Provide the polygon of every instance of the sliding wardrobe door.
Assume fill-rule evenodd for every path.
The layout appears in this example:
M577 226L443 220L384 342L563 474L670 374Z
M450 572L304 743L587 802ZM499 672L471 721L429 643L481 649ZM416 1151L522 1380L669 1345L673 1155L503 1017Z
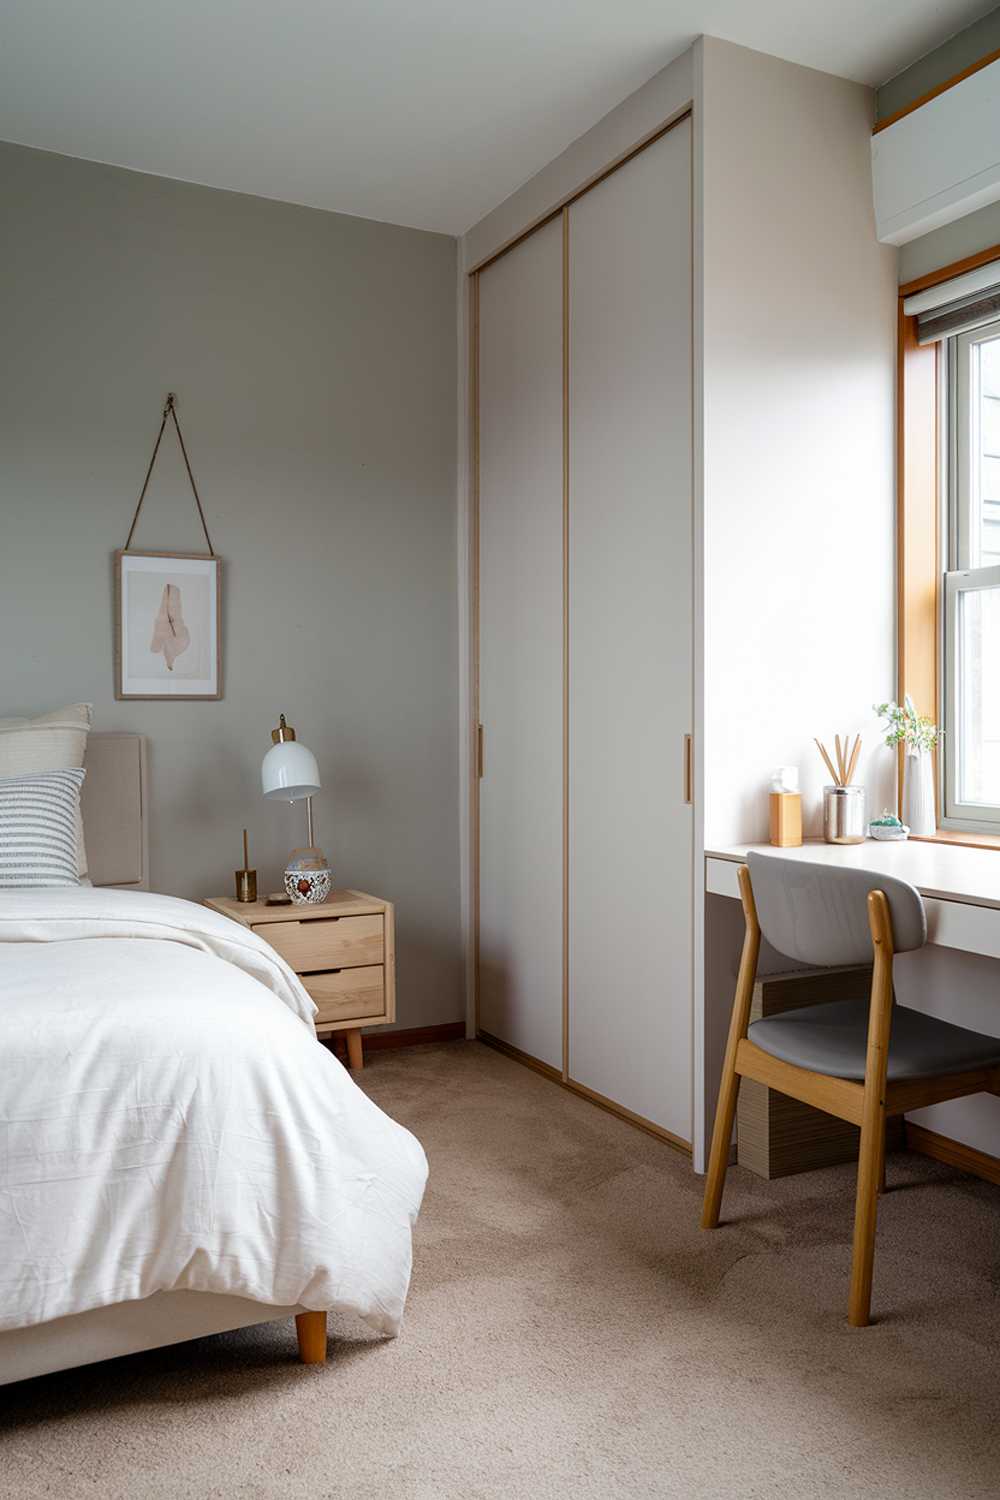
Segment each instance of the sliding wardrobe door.
M479 274L478 319L479 704L485 739L479 818L479 1029L558 1069L562 1068L563 735L562 716L563 647L562 230L557 220L529 237Z
M692 721L692 653L691 126L685 120L573 203L569 215L569 1071L571 1079L688 1142L691 1136L692 813L685 801L684 740Z

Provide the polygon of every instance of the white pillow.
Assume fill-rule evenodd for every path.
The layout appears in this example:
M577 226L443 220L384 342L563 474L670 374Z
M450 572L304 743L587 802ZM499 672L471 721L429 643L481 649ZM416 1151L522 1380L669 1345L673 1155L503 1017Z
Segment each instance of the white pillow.
M88 735L92 722L92 704L78 703L30 718L0 718L0 778L57 770L83 768ZM87 860L82 822L77 806L76 821L78 876L87 878Z

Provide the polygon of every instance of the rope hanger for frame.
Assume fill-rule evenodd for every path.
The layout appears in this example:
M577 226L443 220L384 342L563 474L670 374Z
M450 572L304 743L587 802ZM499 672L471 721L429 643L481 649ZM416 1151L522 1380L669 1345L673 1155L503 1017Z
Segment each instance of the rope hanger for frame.
M201 501L193 474L176 412L176 400L175 393L168 393L162 416L162 420L125 545L124 551L128 551L137 524L168 419L172 420L177 436L187 473L191 486L208 549L208 554L212 557L216 556L210 538Z

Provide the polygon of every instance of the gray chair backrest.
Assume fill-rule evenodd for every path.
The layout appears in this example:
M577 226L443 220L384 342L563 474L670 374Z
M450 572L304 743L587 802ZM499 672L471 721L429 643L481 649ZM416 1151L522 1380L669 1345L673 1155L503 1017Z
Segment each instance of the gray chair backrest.
M891 913L895 952L922 948L927 938L926 918L922 898L913 886L897 878L853 868L749 852L748 863L759 923L764 936L778 952L803 963L823 968L871 962L873 951L867 908L867 894L874 889L885 892Z

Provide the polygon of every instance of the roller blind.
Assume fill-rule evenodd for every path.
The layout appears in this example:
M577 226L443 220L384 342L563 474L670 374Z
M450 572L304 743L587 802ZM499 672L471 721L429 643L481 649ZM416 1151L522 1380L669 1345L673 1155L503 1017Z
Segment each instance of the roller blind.
M996 261L904 299L904 313L917 318L918 343L928 344L983 326L1000 318L1000 261Z

